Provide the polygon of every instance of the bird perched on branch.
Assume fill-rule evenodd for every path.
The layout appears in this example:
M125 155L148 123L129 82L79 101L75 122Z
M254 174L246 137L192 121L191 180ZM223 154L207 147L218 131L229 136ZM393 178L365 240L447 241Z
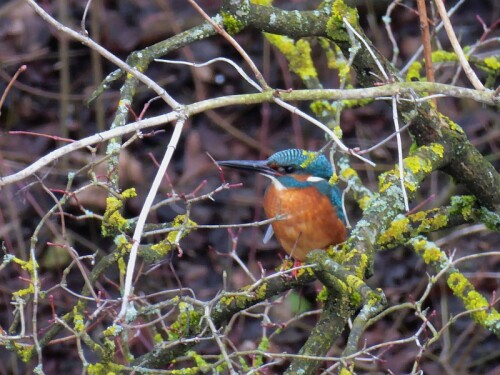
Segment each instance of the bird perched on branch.
M321 249L344 242L347 235L345 224L345 219L341 203L341 193L337 186L329 182L333 173L332 166L324 155L309 151L298 149L287 149L273 154L266 160L259 161L251 160L240 160L218 161L220 166L233 168L261 173L272 181L266 192L264 199L264 208L267 218L281 218L272 223L272 230L280 243L287 253L297 261L303 262L307 254L314 249ZM272 233L265 238L271 238Z

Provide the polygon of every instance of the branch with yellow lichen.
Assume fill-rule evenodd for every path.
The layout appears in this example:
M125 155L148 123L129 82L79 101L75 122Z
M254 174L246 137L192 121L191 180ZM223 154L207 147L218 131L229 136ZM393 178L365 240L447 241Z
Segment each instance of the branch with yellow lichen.
M358 276L367 272L371 274L373 259L379 237L404 210L399 171L397 165L394 169L379 176L379 193L374 195L366 204L366 208L361 219L354 228L346 244L342 250L345 261L341 263L356 270ZM421 182L434 171L446 165L448 161L441 145L437 144L419 147L412 155L404 159L403 168L404 173L403 180L409 199L413 198Z
M307 255L307 263L316 265L313 269L314 273L323 284L326 290L323 309L318 323L313 330L307 341L300 350L299 355L306 356L321 356L328 351L342 333L347 321L361 305L361 309L353 322L348 341L342 356L349 356L357 351L357 346L368 320L381 311L386 303L385 297L382 291L376 291L371 288L358 276L329 257L325 251L315 250ZM287 371L288 375L297 373L299 369L309 373L314 372L320 362L309 359L298 357L291 364ZM346 366L350 366L347 362Z
M427 240L423 236L418 236L407 242L424 261L428 265L437 273L444 273L448 287L453 291L454 295L460 299L475 321L498 336L500 336L500 313L490 304L486 298L476 291L472 284L454 265L451 259L434 243Z
M500 231L500 216L494 212L490 211L483 207L476 206L477 201L475 197L471 196L456 196L451 198L451 205L419 212L405 216L401 214L392 221L389 227L380 236L378 240L378 245L383 249L391 249L399 245L403 245L409 240L419 235L426 234L440 230L455 227L459 225L481 222L485 224L489 229L496 231Z
M210 318L215 326L220 327L227 320L235 314L244 310L267 299L291 289L300 287L312 282L315 278L312 273L304 272L296 278L291 278L284 274L277 274L264 278L249 286L244 287L235 292L226 292L219 296L218 301L214 303L208 302L212 306L210 310ZM182 325L182 320L186 318L180 315L171 326L178 327L183 327L182 334L178 339L158 343L149 353L139 357L131 363L135 366L143 366L146 368L162 368L180 356L185 355L188 350L197 342L196 338L205 331L206 324L196 324ZM204 313L204 306L193 306L193 310L189 313L200 318Z

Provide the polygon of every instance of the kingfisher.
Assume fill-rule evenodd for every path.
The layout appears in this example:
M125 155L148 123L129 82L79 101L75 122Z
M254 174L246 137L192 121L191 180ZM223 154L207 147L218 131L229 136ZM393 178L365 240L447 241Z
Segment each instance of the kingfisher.
M298 262L303 262L309 252L315 249L323 249L344 242L347 236L344 213L342 209L341 198L341 192L337 186L329 182L333 173L332 166L325 156L316 152L299 149L288 149L275 153L265 160L237 160L219 161L217 165L244 170L257 172L270 179L271 183L265 193L263 205L267 218L280 218L271 224L271 230L265 237L269 239L274 234L281 245L288 254Z

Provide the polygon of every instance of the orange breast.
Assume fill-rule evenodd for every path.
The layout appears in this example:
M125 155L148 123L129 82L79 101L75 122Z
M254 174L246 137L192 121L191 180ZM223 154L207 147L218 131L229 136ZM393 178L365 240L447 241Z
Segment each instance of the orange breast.
M332 206L329 198L322 194L315 187L299 188L290 188L283 190L277 190L272 184L267 190L264 200L264 208L268 218L272 218L278 215L285 215L284 219L272 223L273 230L278 240L285 251L298 261L304 261L307 253L315 249L323 249L333 244L337 244L346 240L346 230L344 224L338 217L335 210Z

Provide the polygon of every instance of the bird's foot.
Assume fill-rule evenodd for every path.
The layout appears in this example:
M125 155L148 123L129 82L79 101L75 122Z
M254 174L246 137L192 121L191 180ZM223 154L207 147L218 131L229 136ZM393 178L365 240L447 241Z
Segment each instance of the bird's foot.
M295 260L294 261L294 262L291 275L296 279L301 271L301 269L296 268L299 267L303 265L305 263Z

